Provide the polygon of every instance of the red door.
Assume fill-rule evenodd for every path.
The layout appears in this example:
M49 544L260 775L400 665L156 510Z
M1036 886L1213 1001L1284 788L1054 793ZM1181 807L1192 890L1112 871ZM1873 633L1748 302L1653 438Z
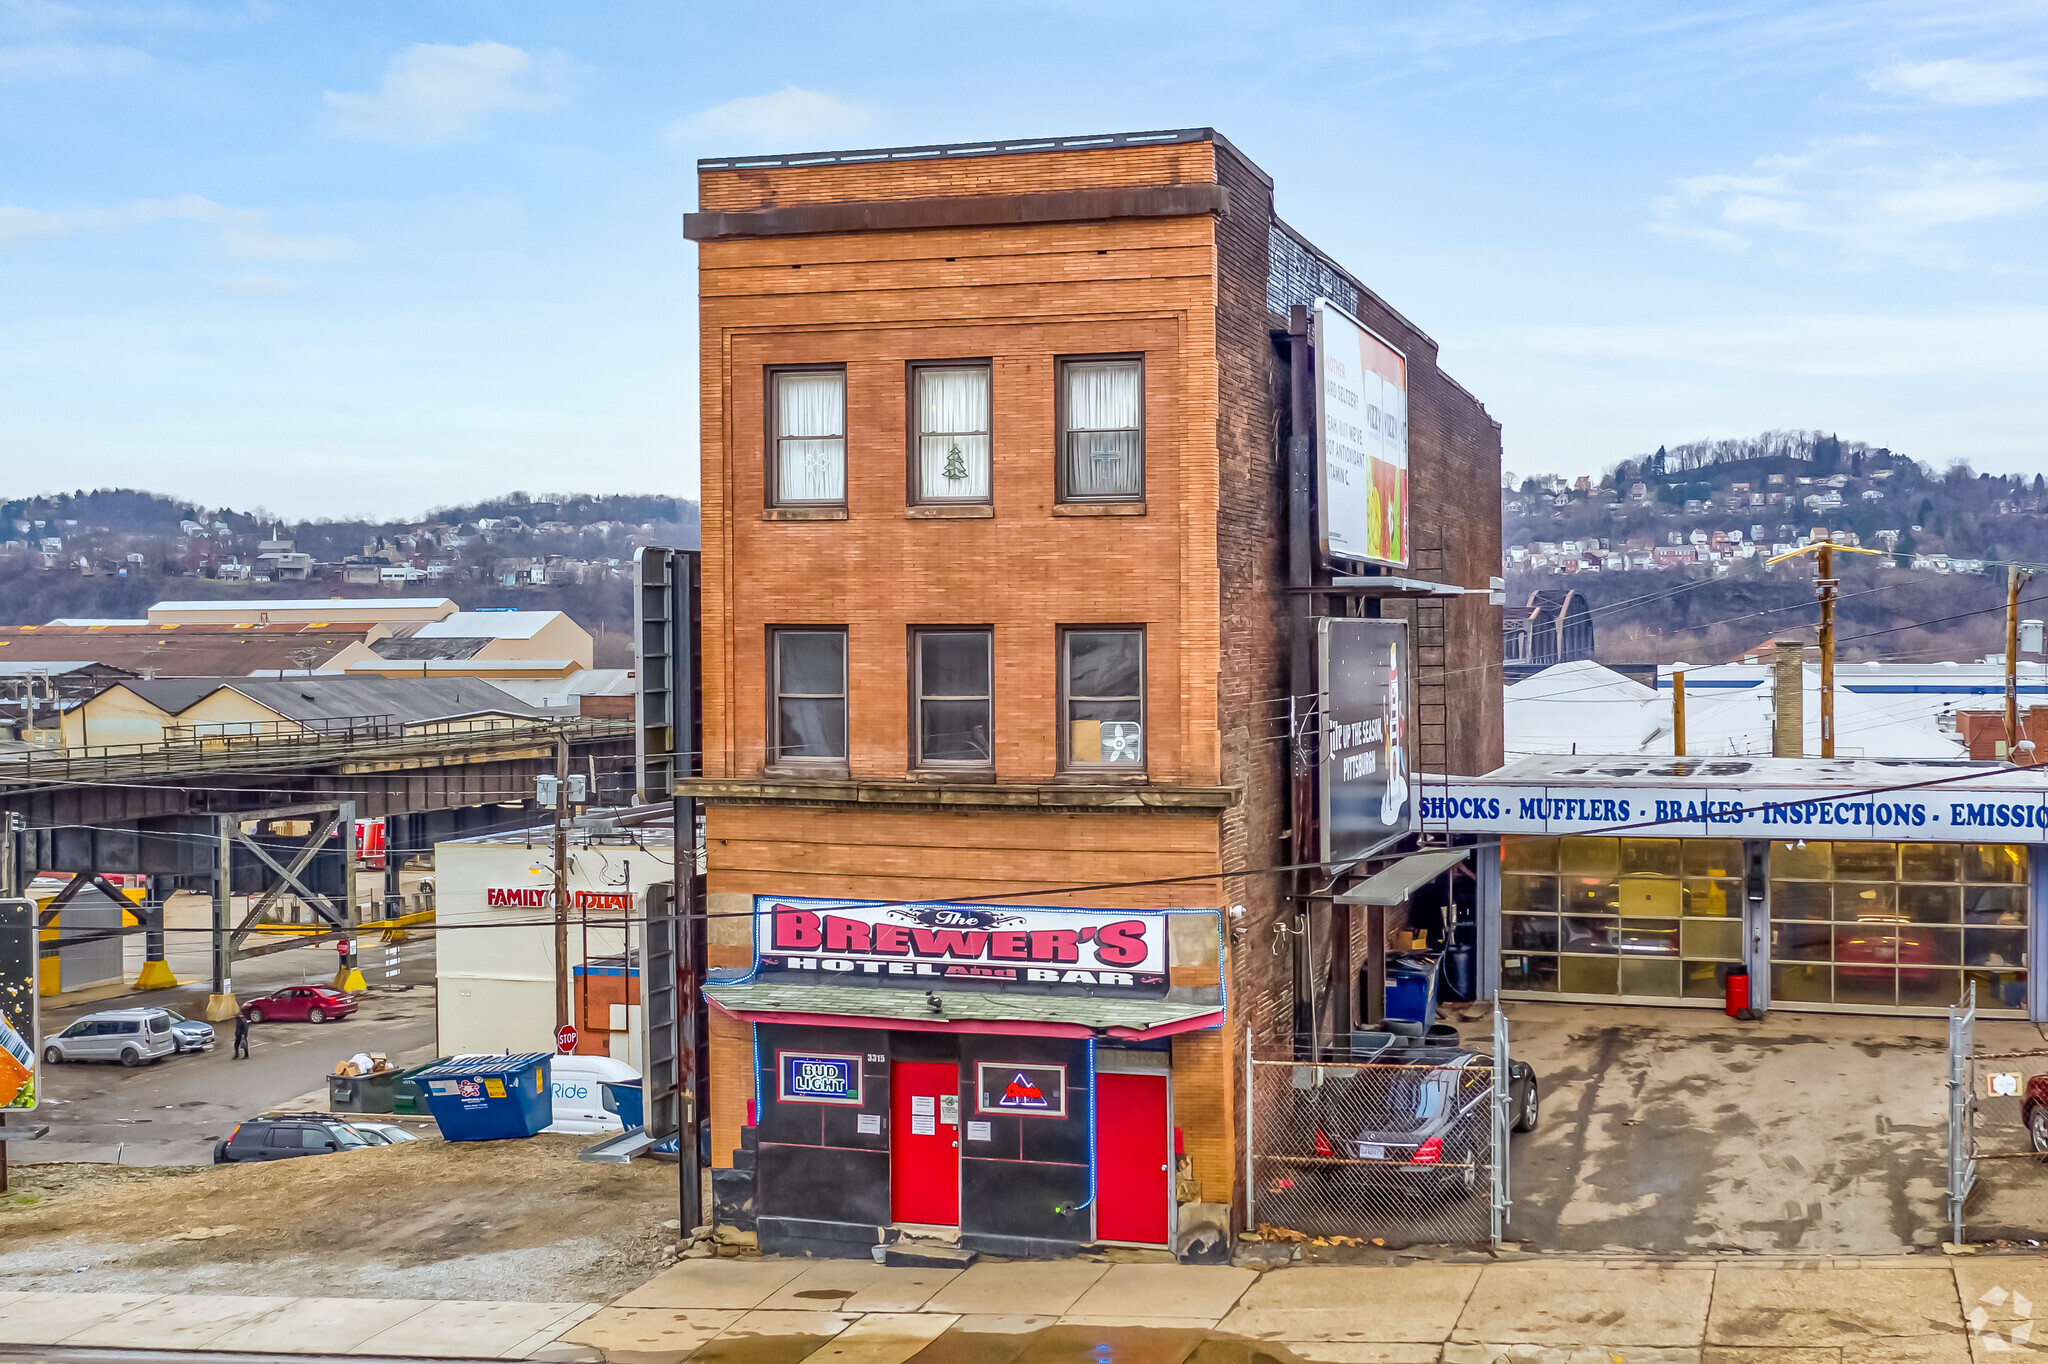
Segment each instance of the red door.
M938 1225L959 1224L958 1069L953 1063L897 1062L891 1068L891 1129L892 1217L898 1222Z
M1165 1074L1097 1073L1097 1237L1103 1241L1169 1244L1171 1157L1168 1140L1169 1127L1167 1081Z

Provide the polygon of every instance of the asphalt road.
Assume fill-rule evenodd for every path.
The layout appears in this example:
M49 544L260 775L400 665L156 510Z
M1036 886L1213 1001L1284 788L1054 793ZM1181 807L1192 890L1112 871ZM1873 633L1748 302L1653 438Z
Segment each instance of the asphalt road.
M387 965L387 948L367 936L362 944L362 972L375 983L397 969L391 985L373 984L355 1016L322 1024L268 1023L252 1028L250 1058L232 1058L233 1022L215 1024L219 1043L211 1052L171 1056L132 1071L114 1063L42 1065L41 1104L30 1122L49 1125L48 1136L33 1142L9 1143L13 1162L90 1161L154 1165L210 1162L213 1144L244 1118L322 1087L335 1062L359 1051L382 1052L403 1065L433 1057L435 1040L432 939L421 936L398 947L398 966ZM331 977L335 953L322 944L237 962L234 983L243 1002L273 988ZM90 1012L143 1004L168 1006L192 1018L203 1018L209 986L203 979L171 990L147 991L41 1012L41 1032L47 1037Z

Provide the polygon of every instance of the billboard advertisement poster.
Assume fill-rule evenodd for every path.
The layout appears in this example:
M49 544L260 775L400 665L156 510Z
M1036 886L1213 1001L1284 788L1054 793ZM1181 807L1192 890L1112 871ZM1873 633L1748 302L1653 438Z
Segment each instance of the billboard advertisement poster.
M1406 622L1396 620L1325 618L1319 621L1318 646L1322 692L1319 698L1322 852L1325 865L1351 863L1415 828L1416 784L1410 759L1412 702Z
M1165 912L1154 910L1082 910L1000 905L871 902L760 896L755 901L756 975L786 983L935 989L939 988L1081 995L1165 995L1168 986Z
M36 905L28 899L0 899L0 1112L32 1110L37 1107L37 953Z
M1408 564L1408 369L1405 356L1331 301L1319 298L1314 305L1314 346L1317 390L1317 441L1319 537L1323 554L1332 557L1395 566Z

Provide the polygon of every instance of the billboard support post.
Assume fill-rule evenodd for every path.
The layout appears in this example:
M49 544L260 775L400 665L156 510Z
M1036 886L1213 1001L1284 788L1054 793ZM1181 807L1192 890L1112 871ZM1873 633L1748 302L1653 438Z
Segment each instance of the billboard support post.
M1307 707L1316 690L1312 589L1315 570L1315 399L1310 310L1297 305L1291 310L1287 337L1290 384L1290 420L1287 446L1288 494L1288 590L1290 730L1287 748L1293 862L1298 866L1290 879L1287 902L1294 924L1301 930L1289 934L1293 955L1293 1029L1297 1037L1305 1037L1313 1056L1318 1044L1314 1005L1314 964L1307 931L1313 910L1309 897L1316 880L1307 865L1314 861L1315 770L1307 751Z

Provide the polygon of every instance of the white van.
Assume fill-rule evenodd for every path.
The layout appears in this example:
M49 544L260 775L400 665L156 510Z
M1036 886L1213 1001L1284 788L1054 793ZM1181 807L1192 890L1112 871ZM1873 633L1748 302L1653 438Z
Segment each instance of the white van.
M99 1060L120 1062L123 1066L134 1067L150 1063L178 1050L171 1016L162 1008L127 1008L102 1011L86 1016L45 1041L44 1058L49 1063Z
M623 1061L601 1055L556 1055L550 1059L553 1123L543 1131L552 1134L590 1134L624 1130L620 1116L604 1108L602 1087L605 1082L639 1081L640 1073Z

